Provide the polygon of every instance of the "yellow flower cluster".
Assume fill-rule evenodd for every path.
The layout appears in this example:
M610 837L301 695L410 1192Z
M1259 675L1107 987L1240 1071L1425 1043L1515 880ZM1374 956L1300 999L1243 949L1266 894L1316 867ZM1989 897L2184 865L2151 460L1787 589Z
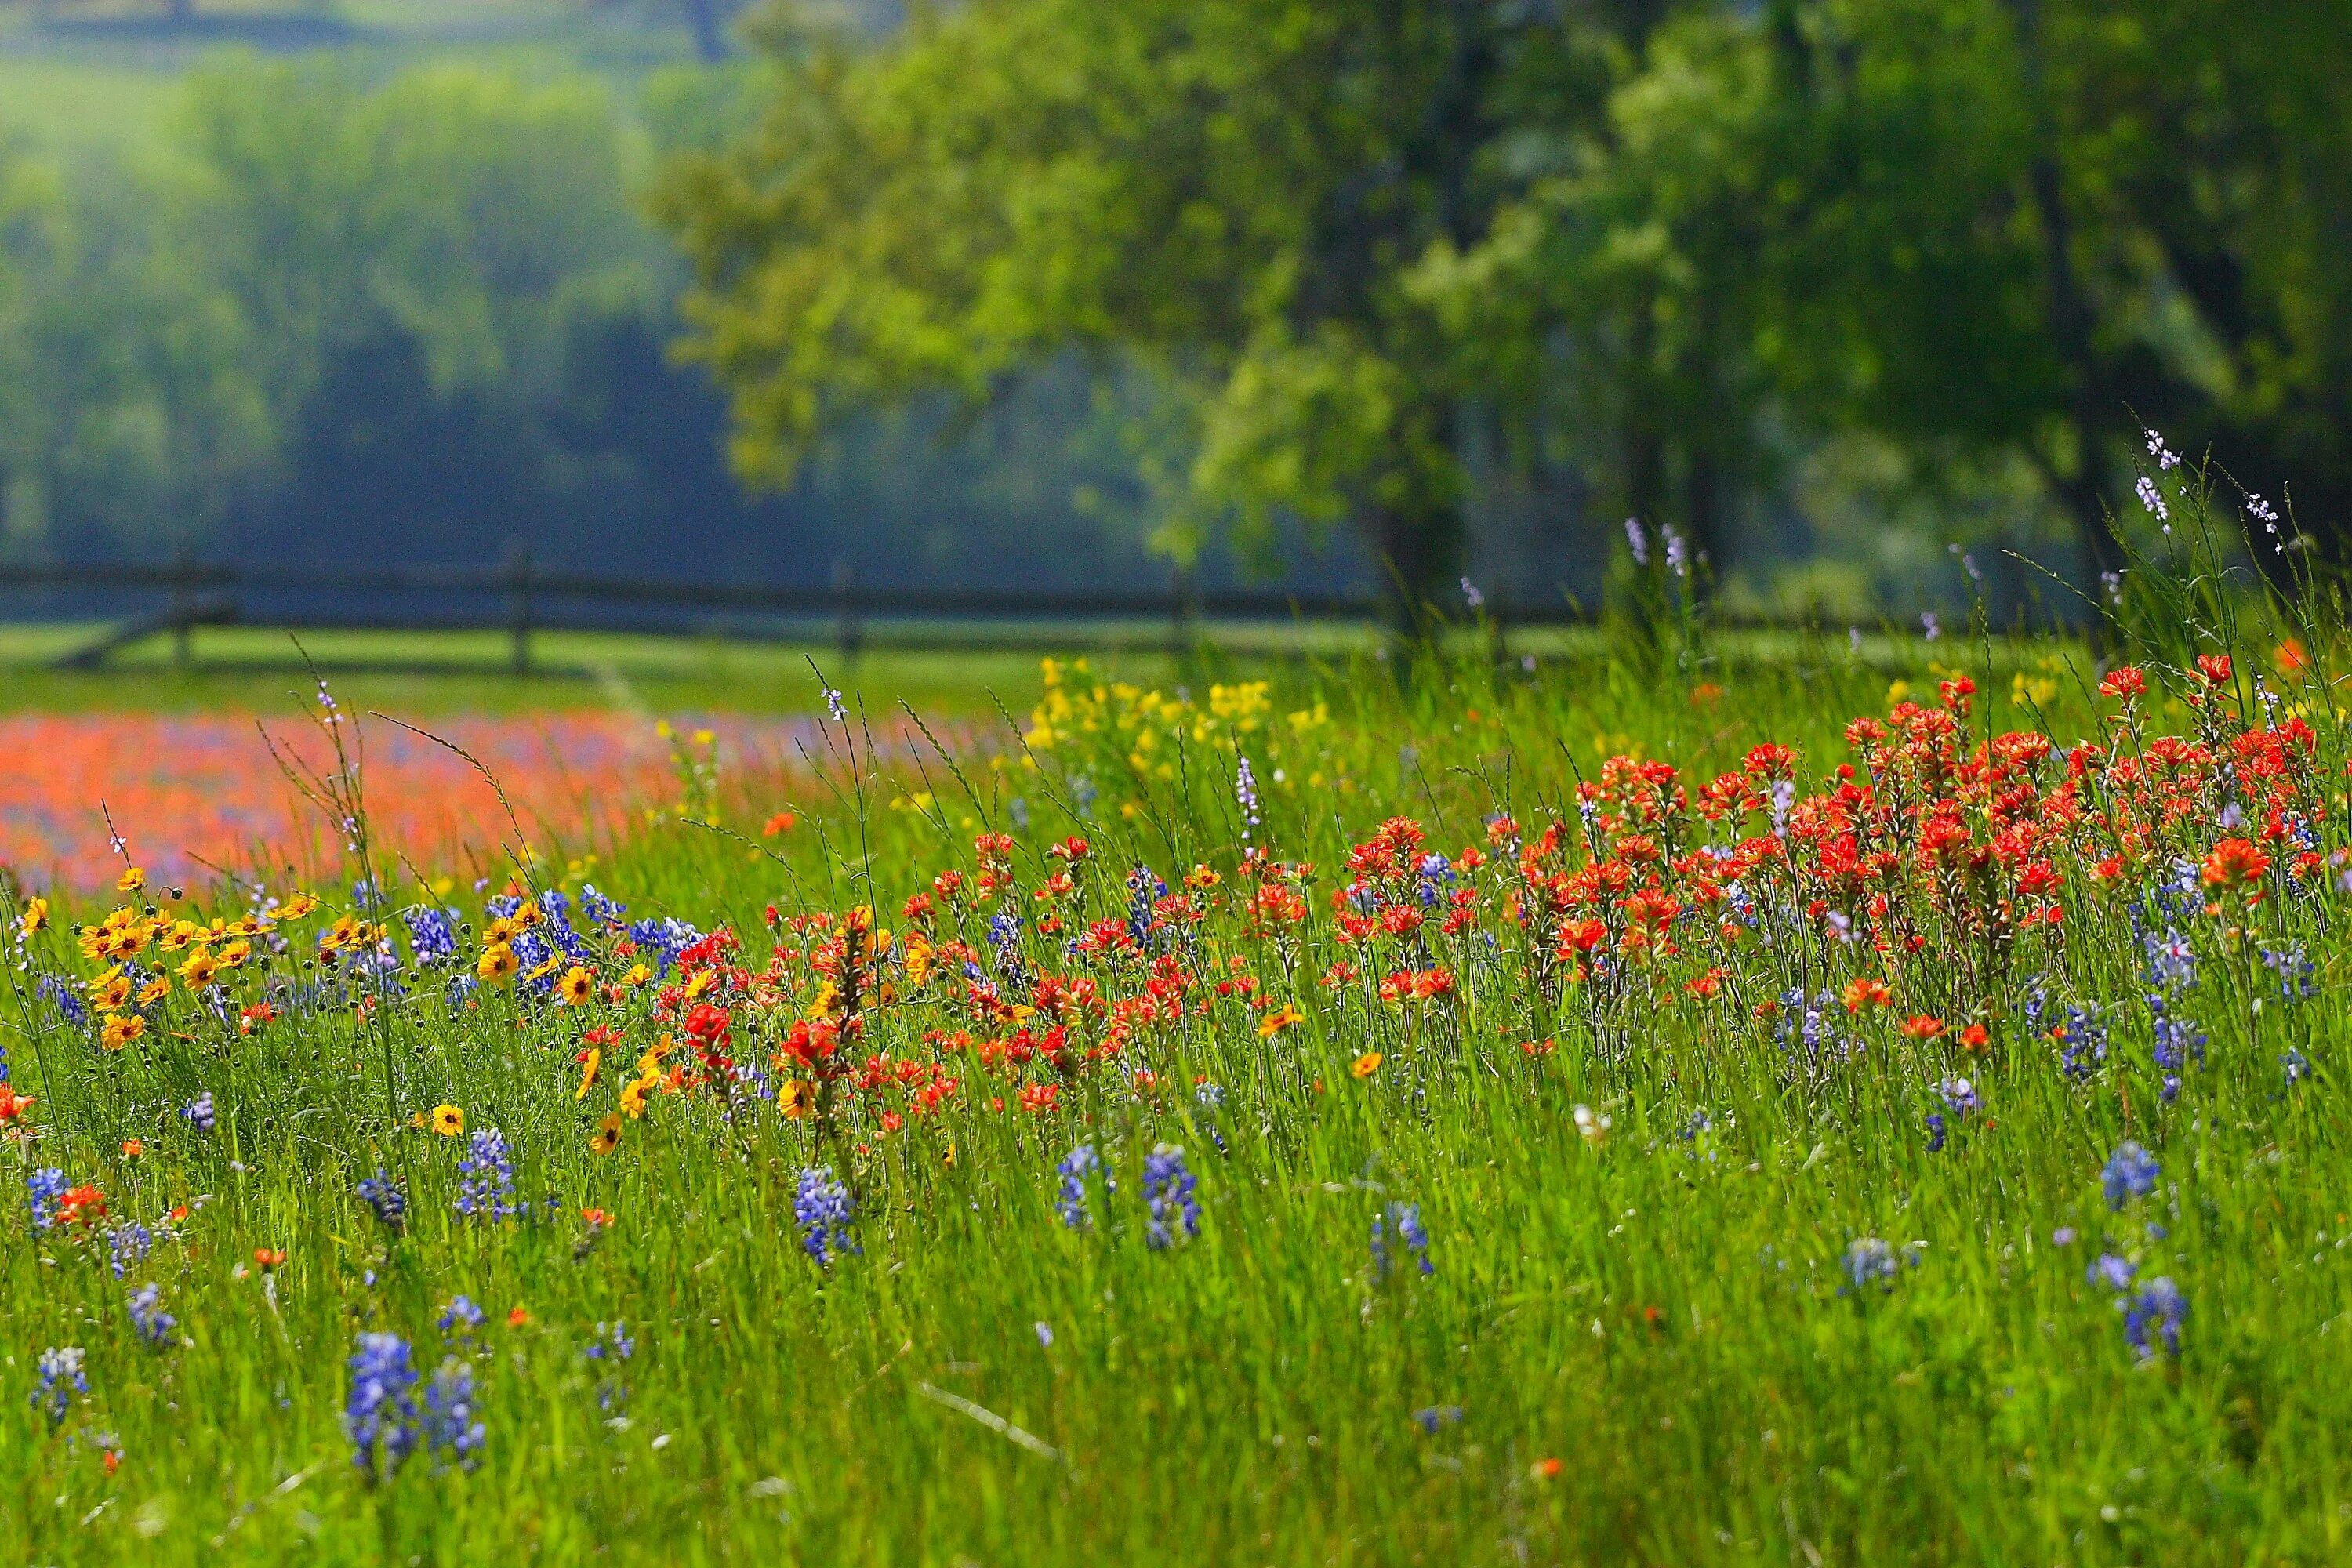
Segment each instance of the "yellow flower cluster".
M1167 780L1177 773L1171 750L1179 737L1196 746L1236 745L1269 729L1274 716L1271 684L1264 680L1211 684L1205 703L1128 683L1094 681L1088 662L1045 659L1042 666L1045 689L1024 737L1033 752L1088 742L1115 746L1136 774ZM1302 735L1331 722L1327 706L1321 703L1287 716L1290 731Z

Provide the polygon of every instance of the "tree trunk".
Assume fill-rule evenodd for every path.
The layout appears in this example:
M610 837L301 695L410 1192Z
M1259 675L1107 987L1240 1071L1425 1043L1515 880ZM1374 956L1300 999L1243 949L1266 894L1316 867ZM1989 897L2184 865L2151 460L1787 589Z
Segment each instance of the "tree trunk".
M2092 307L2074 263L2072 214L2066 203L2055 107L2049 102L2038 0L2011 0L2027 92L2035 124L2035 149L2027 177L2043 247L2045 322L2052 345L2068 380L2068 413L2077 447L2074 470L2057 478L2057 500L2076 524L2089 591L2097 595L2102 578L2123 568L2123 554L2105 504L2102 467L2110 438L2121 423L2122 397L2095 349Z

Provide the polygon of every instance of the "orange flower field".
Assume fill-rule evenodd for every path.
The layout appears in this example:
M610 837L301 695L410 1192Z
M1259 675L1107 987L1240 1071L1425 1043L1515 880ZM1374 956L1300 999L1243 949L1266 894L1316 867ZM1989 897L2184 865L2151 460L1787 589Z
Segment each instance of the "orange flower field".
M28 713L0 716L0 861L29 886L79 891L111 886L121 862L109 848L108 816L152 876L163 882L205 881L216 868L241 873L266 863L311 869L326 849L327 825L287 778L270 747L291 762L320 767L331 760L322 733L310 725L236 714ZM672 752L653 726L635 718L592 710L516 717L459 717L419 725L473 755L493 773L532 838L572 844L606 829L668 787ZM375 839L430 868L451 867L500 837L506 816L490 784L464 758L436 742L373 716L360 721L369 816ZM732 755L788 759L799 725L736 720L718 724L718 741Z

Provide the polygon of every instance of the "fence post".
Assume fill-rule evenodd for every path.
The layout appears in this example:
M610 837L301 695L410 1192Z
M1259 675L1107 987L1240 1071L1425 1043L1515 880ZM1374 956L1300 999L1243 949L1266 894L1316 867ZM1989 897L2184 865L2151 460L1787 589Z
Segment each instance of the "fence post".
M1197 626L1199 605L1196 575L1192 564L1186 563L1176 567L1172 582L1172 598L1170 632L1171 658L1181 663L1193 651L1199 636Z
M530 675L531 665L530 639L532 617L531 584L532 568L529 547L521 539L509 542L505 568L509 584L509 615L511 673L519 678Z
M832 590L835 610L835 638L845 667L854 666L860 651L863 638L859 617L855 568L847 558L837 558L832 570Z
M184 543L176 551L173 565L173 581L168 614L173 631L174 664L184 671L193 665L193 626L195 610L194 590L194 563L191 548Z

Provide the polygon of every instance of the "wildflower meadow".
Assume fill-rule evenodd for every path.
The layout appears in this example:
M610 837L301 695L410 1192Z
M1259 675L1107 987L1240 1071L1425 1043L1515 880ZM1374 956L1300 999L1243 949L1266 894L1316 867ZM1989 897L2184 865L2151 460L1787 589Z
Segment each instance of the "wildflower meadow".
M1206 651L1166 682L1053 660L1031 711L949 725L813 672L811 717L785 748L681 722L592 813L507 812L500 756L447 752L488 796L463 853L404 837L422 775L378 766L393 730L307 688L283 780L308 812L291 840L184 866L167 825L130 809L5 883L8 994L0 999L0 1554L17 1562L2335 1563L2352 1553L2352 1128L2344 1113L2352 840L2341 609L2218 524L2197 472L2151 467L2166 530L2105 591L2095 635L2014 636L1974 620L1748 642L1710 625L1677 542L1633 537L1647 612L1566 657L1500 655L1475 609L1417 657L1229 667Z

